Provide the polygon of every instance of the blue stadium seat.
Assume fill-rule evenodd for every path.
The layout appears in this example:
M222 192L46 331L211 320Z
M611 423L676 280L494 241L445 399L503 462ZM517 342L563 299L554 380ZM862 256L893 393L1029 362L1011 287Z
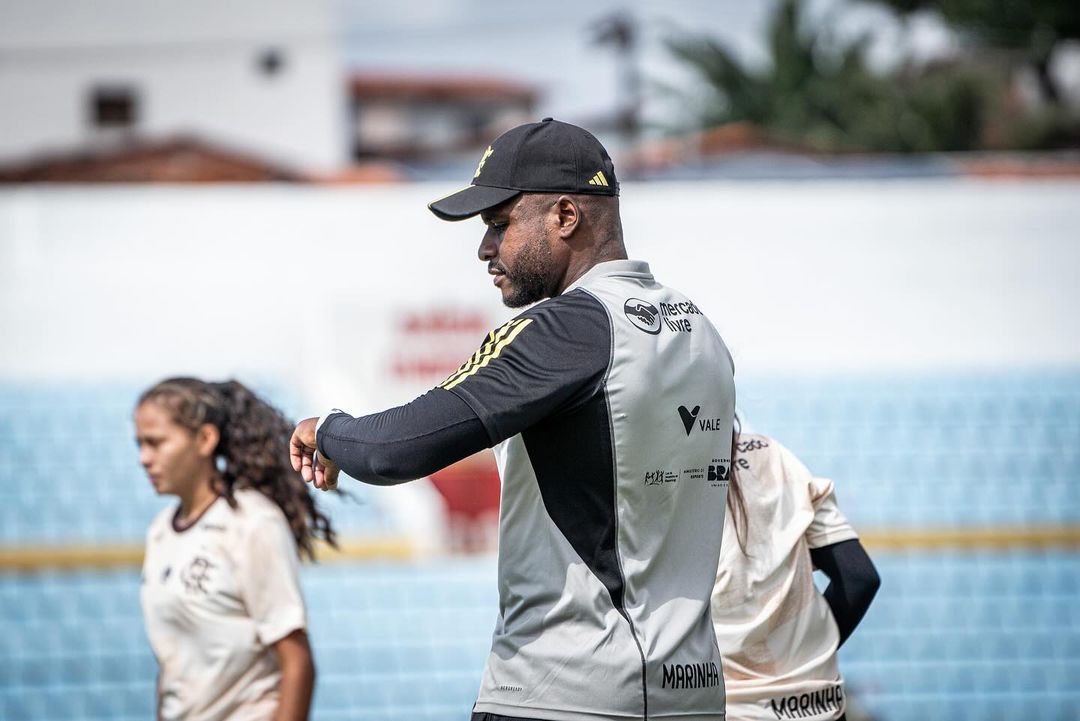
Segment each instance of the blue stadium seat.
M770 380L741 379L739 412L758 431L775 434L818 474L835 479L841 506L860 530L954 526L1031 526L1080 524L1080 372L893 378ZM1080 719L1080 552L1072 551L990 551L872 552L885 585L860 628L840 653L853 698L881 721L1037 718L1041 721ZM319 678L314 721L348 719L468 720L496 618L495 568L491 558L306 566L303 575ZM173 501L155 496L137 465L130 416L137 388L0 387L0 544L141 543L150 518ZM0 576L0 719L133 721L153 717L155 665L142 628L137 570ZM371 490L356 484L355 501L319 496L346 537L392 531ZM31 465L54 482L35 483L21 477Z

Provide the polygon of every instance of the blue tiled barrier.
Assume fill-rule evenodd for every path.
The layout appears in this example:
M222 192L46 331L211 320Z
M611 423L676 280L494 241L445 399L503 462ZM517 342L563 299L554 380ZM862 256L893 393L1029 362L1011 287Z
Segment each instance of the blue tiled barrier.
M876 604L840 655L854 701L882 721L934 720L1018 718L1065 721L1080 717L1080 553L1060 552L995 552L875 553L883 584ZM495 623L496 603L494 559L486 557L416 563L307 566L302 574L310 613L310 631L319 671L314 718L320 721L335 719L467 719ZM10 721L146 719L152 716L155 664L146 644L138 607L138 573L132 572L0 576L0 658L0 717Z
M1080 476L1080 373L1045 373L884 378L800 379L796 381L746 379L737 386L739 411L752 430L775 436L797 454L816 475L834 478L841 507L862 528L901 528L1080 524L1080 495L1072 491Z
M836 479L841 506L861 530L1061 525L1080 524L1080 372L910 378L742 379L739 388L740 412L753 429L775 435L796 452L816 474ZM840 657L854 700L881 721L1039 718L1043 721L1080 719L1080 552L939 551L874 553L884 583L875 605ZM327 565L304 569L319 676L315 719L467 719L495 621L495 584L492 558L401 564ZM129 389L0 389L0 544L140 542L151 517L167 502L154 496L137 465L129 415L135 392ZM19 721L144 719L152 717L155 665L142 633L136 572L0 574L0 719ZM344 536L392 530L360 485L353 485L359 503L327 501Z
M816 474L836 479L842 509L862 528L1080 524L1080 495L1071 491L1080 477L1080 373L1046 372L970 376L803 378L796 380L741 378L738 388L740 413L752 429L775 436L799 455ZM0 387L0 544L140 542L151 517L169 501L156 497L138 466L130 417L137 389L112 387ZM353 502L319 495L344 535L388 533L392 529L365 486L348 483Z

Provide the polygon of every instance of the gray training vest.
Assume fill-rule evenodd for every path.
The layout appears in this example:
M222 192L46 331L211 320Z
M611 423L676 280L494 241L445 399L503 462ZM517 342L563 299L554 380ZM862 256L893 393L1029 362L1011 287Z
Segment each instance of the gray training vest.
M725 702L721 664L710 616L710 601L722 536L735 396L732 359L713 325L687 297L656 282L645 262L616 261L599 264L559 296L537 304L491 334L470 361L440 386L458 395L479 415L494 446L502 480L498 571L500 611L475 710L519 717L592 721L596 719L723 719Z

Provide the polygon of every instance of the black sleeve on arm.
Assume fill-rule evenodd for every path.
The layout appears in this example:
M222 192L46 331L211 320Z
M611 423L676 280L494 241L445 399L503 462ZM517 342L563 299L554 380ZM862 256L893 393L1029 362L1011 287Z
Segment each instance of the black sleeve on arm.
M828 576L830 581L824 595L838 626L841 645L846 641L863 617L880 586L880 579L872 562L865 550L857 539L853 539L811 550L810 554L814 565Z
M571 411L590 401L600 391L611 361L613 331L607 311L601 302L586 291L578 289L537 304L490 334L477 352L439 387L455 394L474 410L486 429L490 444L494 445L527 429L540 420Z
M359 417L340 412L329 415L319 429L317 443L320 454L333 461L343 472L362 482L379 485L394 485L428 475L491 445L483 425L473 410L462 400L451 392L435 388L408 404L370 415Z

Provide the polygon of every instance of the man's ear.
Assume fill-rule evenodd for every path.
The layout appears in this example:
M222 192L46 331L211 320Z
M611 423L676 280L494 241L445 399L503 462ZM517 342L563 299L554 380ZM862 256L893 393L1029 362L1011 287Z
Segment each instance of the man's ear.
M572 236L581 225L582 221L581 209L574 199L566 195L559 197L555 205L557 215L559 234L560 238L567 239Z
M212 457L220 441L220 432L218 428L210 423L203 423L196 431L196 447L200 456L205 457Z

